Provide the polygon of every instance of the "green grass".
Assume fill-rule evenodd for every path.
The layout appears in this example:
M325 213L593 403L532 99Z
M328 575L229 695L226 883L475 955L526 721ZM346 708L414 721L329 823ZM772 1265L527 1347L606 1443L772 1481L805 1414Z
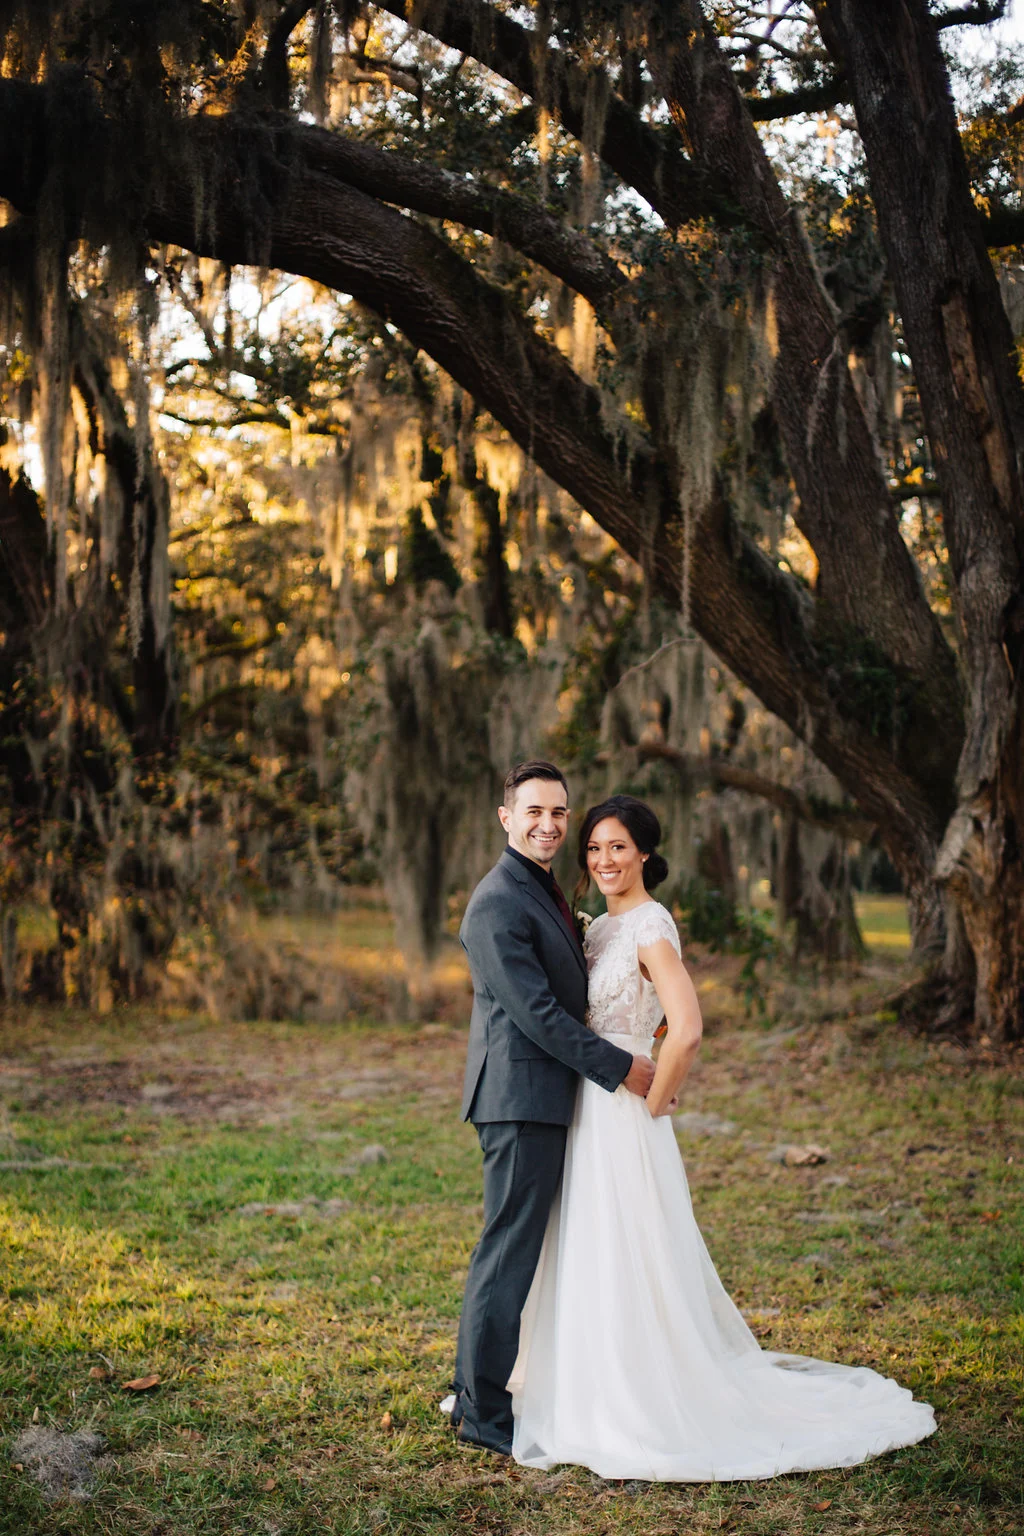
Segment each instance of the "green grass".
M518 1536L731 1532L735 1536L847 1532L881 1536L1024 1531L1022 1495L1022 1076L907 1039L864 1018L791 1032L719 1023L709 1035L683 1107L717 1111L738 1123L735 1136L683 1144L697 1213L725 1281L771 1347L878 1366L937 1405L941 1428L930 1442L859 1468L750 1484L695 1487L605 1484L580 1469L546 1478L455 1447L435 1406L448 1385L462 1280L479 1219L479 1159L474 1136L456 1117L464 1035L444 1026L213 1025L137 1012L99 1020L39 1013L0 1025L0 1160L36 1164L0 1172L0 1433L7 1442L31 1421L103 1432L110 1447L91 1501L47 1504L29 1475L0 1460L0 1532L185 1536L469 1531ZM765 1158L778 1140L824 1142L831 1157L822 1167L783 1169ZM339 1212L243 1216L239 1207L307 1199L347 1201ZM347 1171L367 1143L385 1145L388 1161ZM122 1392L120 1383L155 1372L162 1383L149 1393Z
M855 897L855 910L865 943L870 951L910 952L910 937L905 897L896 895L890 896L867 895Z

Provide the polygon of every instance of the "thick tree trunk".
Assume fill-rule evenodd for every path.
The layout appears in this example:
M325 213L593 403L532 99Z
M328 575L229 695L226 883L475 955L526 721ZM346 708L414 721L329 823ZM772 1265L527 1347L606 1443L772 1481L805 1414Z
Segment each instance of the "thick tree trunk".
M970 189L944 62L926 0L840 0L816 7L825 40L845 64L869 167L873 196L914 370L941 492L953 587L961 627L967 730L957 772L958 803L946 831L935 869L958 906L976 970L975 1027L1002 1041L1024 1037L1024 700L1021 687L1024 664L1024 395L1012 336Z

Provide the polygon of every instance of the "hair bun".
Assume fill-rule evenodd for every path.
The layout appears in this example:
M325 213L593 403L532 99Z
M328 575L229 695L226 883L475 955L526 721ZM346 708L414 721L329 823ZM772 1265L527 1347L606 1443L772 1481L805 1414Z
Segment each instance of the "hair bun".
M669 867L665 858L659 852L652 852L647 858L643 868L643 881L645 889L650 890L665 880L669 872Z

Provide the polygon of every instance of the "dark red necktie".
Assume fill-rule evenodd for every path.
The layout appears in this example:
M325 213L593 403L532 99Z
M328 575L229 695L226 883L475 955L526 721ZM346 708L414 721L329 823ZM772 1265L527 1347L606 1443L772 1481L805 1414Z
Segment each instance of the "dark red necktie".
M573 916L567 901L556 880L552 877L552 896L565 924L578 947L582 948Z

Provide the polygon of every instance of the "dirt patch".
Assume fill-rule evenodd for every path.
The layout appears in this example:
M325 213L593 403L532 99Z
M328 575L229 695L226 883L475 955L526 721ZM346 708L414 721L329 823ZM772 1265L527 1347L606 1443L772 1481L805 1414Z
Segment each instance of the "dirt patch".
M104 1443L102 1436L92 1433L62 1433L46 1426L32 1426L21 1433L15 1441L11 1453L11 1459L15 1466L31 1472L47 1497L53 1499L66 1498L81 1500L88 1498L95 1476L97 1460L102 1454Z
M421 1095L458 1102L465 1049L462 1032L450 1030L385 1042L340 1031L336 1037L297 1036L266 1049L262 1026L212 1026L186 1048L177 1045L166 1026L162 1041L131 1056L72 1058L55 1053L37 1053L31 1070L0 1080L0 1103L16 1099L20 1109L34 1112L119 1106L155 1120L167 1118L238 1125L280 1124L296 1115L335 1109L357 1115L368 1102ZM22 1147L0 1145L0 1152L20 1159L26 1156ZM383 1055L387 1062L370 1063Z

